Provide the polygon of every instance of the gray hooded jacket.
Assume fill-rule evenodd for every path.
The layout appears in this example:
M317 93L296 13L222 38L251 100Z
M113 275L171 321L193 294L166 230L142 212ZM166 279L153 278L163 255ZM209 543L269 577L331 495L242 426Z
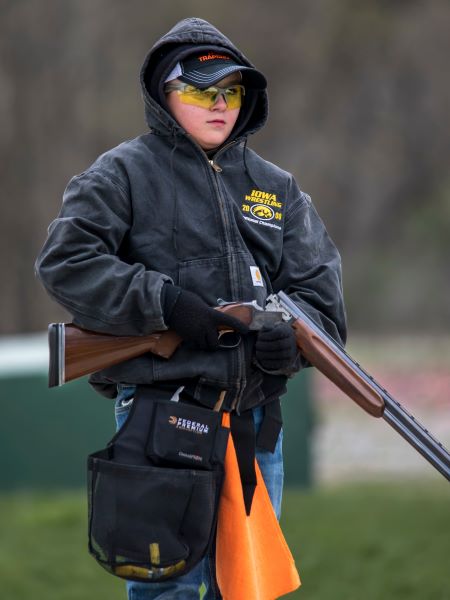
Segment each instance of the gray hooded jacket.
M158 101L158 82L163 81L178 59L200 44L234 53L244 65L254 66L225 36L204 20L192 18L183 20L157 42L150 51L141 70L141 84L149 132L124 143L100 156L86 171L73 178L66 189L60 214L50 225L47 240L36 263L37 273L49 294L72 314L74 323L88 329L120 335L143 335L167 328L162 315L161 292L164 283L173 283L200 295L212 307L221 299L228 301L257 301L262 307L269 292L284 291L342 344L345 340L345 318L342 295L340 257L307 195L300 191L291 174L266 161L246 146L247 136L261 128L267 119L267 98L265 90L247 94L241 118L231 136L212 158L183 130ZM204 387L232 390L243 408L256 405L281 392L290 373L266 375L252 363L253 338L250 334L238 348L204 352L182 344L170 361L147 354L97 373L91 379L92 383L104 386L104 393L115 396L115 383L152 383L187 380L196 382L195 395L200 398Z

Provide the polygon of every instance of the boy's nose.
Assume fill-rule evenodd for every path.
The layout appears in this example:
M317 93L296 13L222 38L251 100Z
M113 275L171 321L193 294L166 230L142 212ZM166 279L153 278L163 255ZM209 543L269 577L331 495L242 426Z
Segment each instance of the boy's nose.
M213 106L212 110L216 109L221 110L226 110L227 108L227 104L223 94L218 94L216 101Z

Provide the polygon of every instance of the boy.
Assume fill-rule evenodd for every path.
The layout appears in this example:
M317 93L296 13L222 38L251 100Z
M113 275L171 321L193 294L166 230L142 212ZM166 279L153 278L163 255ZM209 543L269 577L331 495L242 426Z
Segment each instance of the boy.
M345 317L342 294L340 258L308 196L299 190L292 176L259 156L247 147L247 137L261 129L267 118L266 79L226 37L206 21L194 18L183 20L157 42L150 51L141 70L141 83L149 132L101 155L90 168L69 183L59 217L51 224L47 241L37 262L37 273L50 294L72 314L74 323L84 328L120 335L140 335L171 328L185 340L169 362L147 354L91 376L91 383L106 395L116 398L116 416L119 428L127 416L138 385L177 392L181 386L192 402L213 408L221 396L224 410L238 415L253 439L250 450L256 454L275 512L279 518L283 480L279 399L286 390L286 380L305 365L298 353L291 328L284 323L252 334L238 321L213 309L221 301L256 301L261 307L270 293L283 290L340 343L345 341ZM219 598L211 557L207 557L188 574L163 583L128 582L129 598L135 600L190 598ZM222 348L218 339L218 326L227 326L241 334L241 343L234 348Z

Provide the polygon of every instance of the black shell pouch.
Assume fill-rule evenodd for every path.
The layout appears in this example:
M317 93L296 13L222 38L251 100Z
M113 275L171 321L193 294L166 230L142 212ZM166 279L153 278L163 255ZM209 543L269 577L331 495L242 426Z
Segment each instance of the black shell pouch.
M100 565L110 572L122 578L150 583L174 578L189 572L207 553L214 538L218 506L223 478L223 463L229 430L221 425L222 414L197 405L169 400L171 395L158 393L146 386L138 386L130 414L125 424L105 449L90 455L88 459L89 523L89 550Z

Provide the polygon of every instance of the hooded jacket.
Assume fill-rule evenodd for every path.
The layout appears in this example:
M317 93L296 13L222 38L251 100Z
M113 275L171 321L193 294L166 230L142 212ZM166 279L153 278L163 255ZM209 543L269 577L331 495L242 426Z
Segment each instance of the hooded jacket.
M308 195L300 191L291 174L268 162L247 147L247 137L262 128L268 115L267 91L255 91L246 95L239 119L228 141L211 157L173 119L160 100L160 85L177 61L199 45L232 53L244 65L254 66L223 34L205 21L193 17L180 22L153 46L146 58L140 75L148 132L101 155L87 170L71 179L65 192L61 212L49 227L48 238L36 263L37 273L49 294L72 314L74 323L83 328L119 335L143 335L165 329L160 291L167 282L199 294L211 307L220 301L256 301L263 307L268 294L283 290L340 343L345 342L345 318L342 295L340 257ZM290 372L274 375L265 374L252 363L253 337L249 334L237 348L205 352L182 344L170 361L147 354L94 374L90 381L112 397L117 383L150 383L195 380L195 397L201 398L203 389L210 387L231 390L241 408L253 406L281 392Z

